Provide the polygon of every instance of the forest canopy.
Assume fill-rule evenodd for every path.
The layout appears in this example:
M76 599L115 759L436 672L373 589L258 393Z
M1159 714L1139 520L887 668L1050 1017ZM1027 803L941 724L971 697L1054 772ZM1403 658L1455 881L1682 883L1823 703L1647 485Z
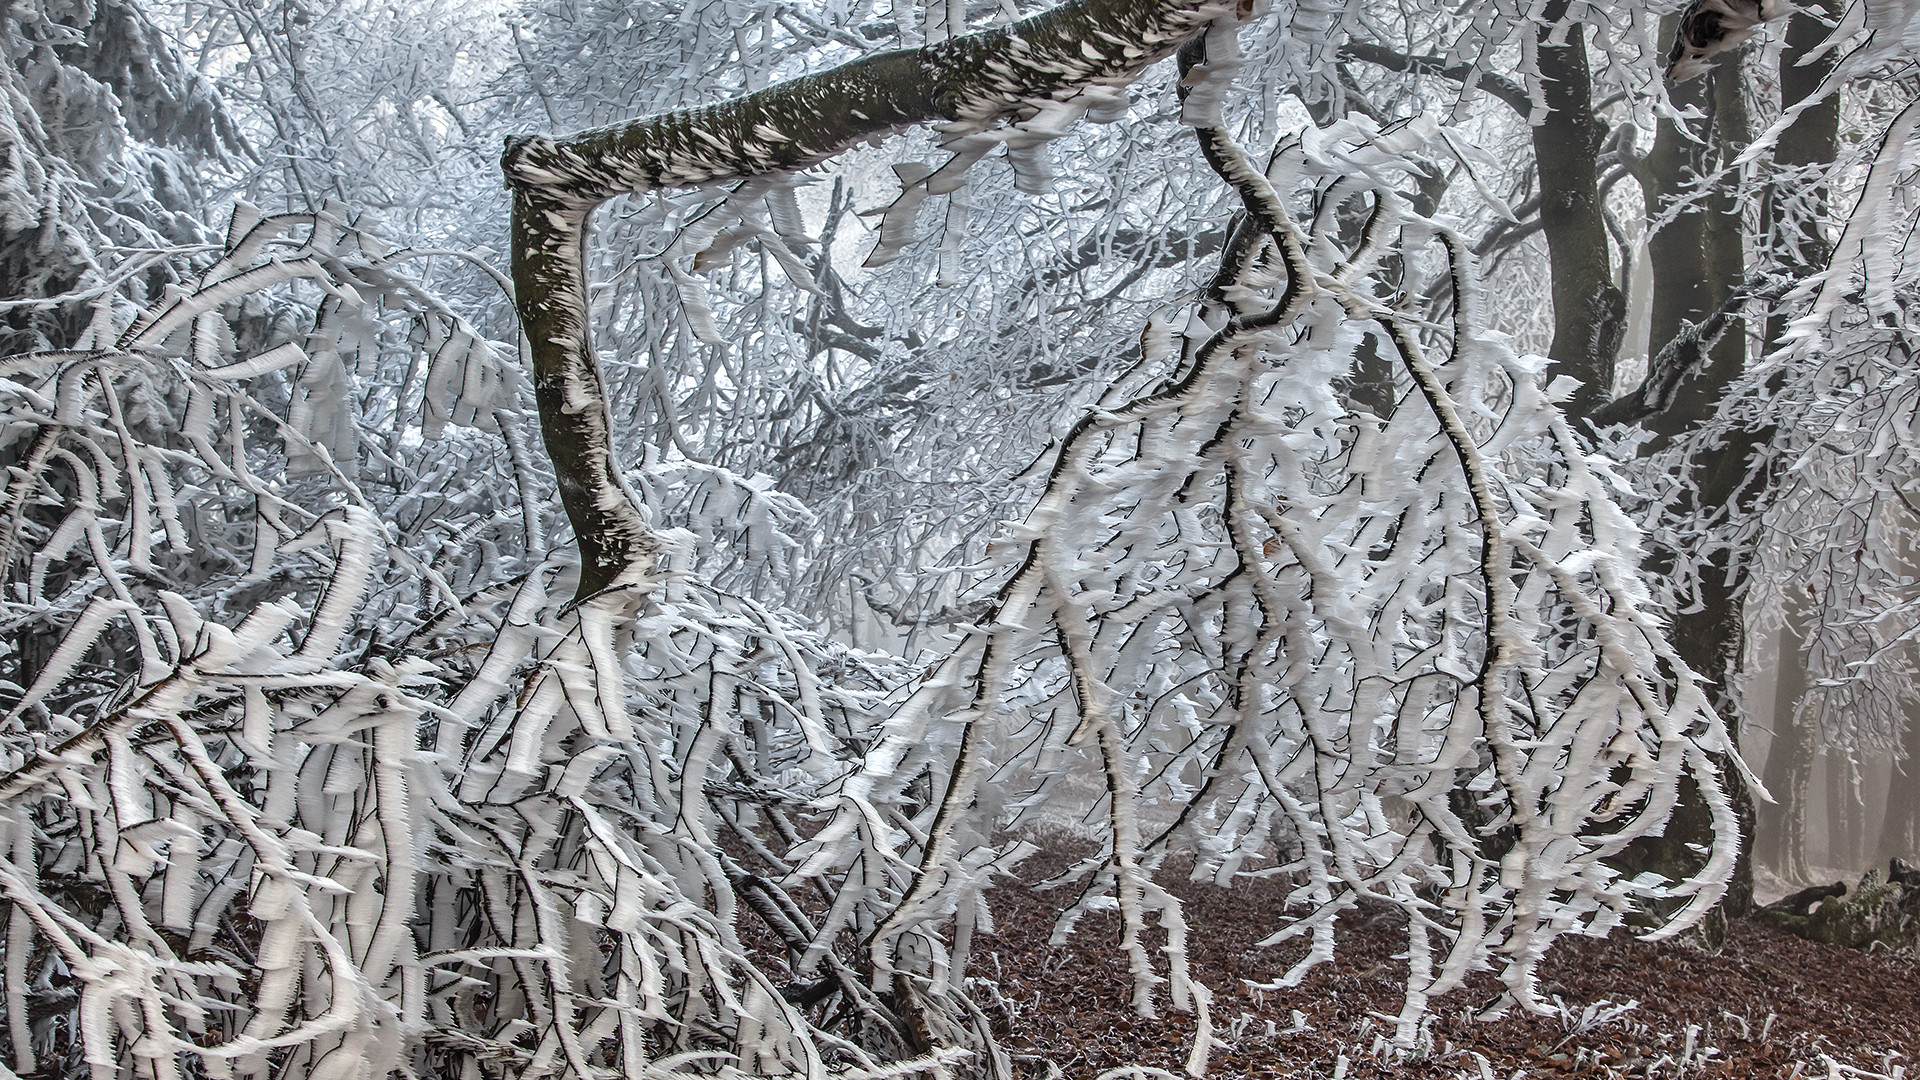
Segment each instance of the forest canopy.
M1194 1014L1188 1074L1207 1072L1215 1030L1174 882L1283 882L1267 945L1301 939L1273 986L1336 958L1342 911L1390 910L1405 928L1397 1052L1430 1051L1433 1004L1483 971L1502 989L1480 1012L1545 1009L1538 965L1564 935L1713 935L1767 881L1807 881L1810 791L1884 786L1885 822L1827 821L1841 867L1920 848L1914 733L1912 234L1920 9L1899 3L1477 4L1070 0L1066 5L535 1L500 6L21 0L0 13L0 461L0 906L0 1076L1014 1076L983 1006L997 990L973 957L994 928L995 883L1064 833L1089 853L1049 880L1062 940L1090 913L1116 913L1133 1009Z

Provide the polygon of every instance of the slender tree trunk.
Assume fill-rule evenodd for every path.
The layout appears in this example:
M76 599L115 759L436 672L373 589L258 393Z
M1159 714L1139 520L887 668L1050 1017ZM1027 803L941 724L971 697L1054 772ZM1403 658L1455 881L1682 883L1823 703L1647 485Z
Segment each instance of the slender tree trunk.
M1567 33L1566 45L1549 45L1550 27L1566 17L1570 0L1550 0L1542 16L1538 62L1547 109L1543 121L1531 128L1541 192L1540 218L1549 251L1555 332L1548 354L1559 370L1583 383L1566 408L1575 417L1588 415L1613 397L1615 362L1626 324L1626 303L1613 278L1601 196L1599 154L1604 133L1590 101L1591 82L1583 27L1576 25Z
M1851 875L1861 863L1860 853L1861 810L1854 766L1848 755L1835 751L1827 752L1828 861L1845 875Z
M1902 755L1894 762L1885 808L1885 814L1874 861L1880 865L1895 857L1911 861L1920 860L1920 718L1910 713L1907 718Z
M1812 790L1818 756L1811 729L1803 726L1796 733L1796 754L1788 761L1789 769L1783 796L1787 812L1786 827L1783 833L1784 849L1781 874L1798 882L1812 882L1812 865L1807 844L1811 823Z
M1799 883L1810 880L1804 841L1806 825L1805 805L1814 749L1812 734L1802 723L1797 709L1808 688L1804 640L1791 616L1779 635L1779 683L1775 695L1772 742L1762 780L1775 802L1758 806L1754 857L1787 881Z

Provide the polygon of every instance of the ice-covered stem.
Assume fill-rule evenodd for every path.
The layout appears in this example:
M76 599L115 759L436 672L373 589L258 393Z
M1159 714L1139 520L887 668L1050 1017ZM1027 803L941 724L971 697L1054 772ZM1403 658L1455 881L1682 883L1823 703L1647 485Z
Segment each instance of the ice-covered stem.
M514 193L513 266L517 305L530 347L543 432L583 557L578 597L648 578L657 544L615 466L604 398L588 332L583 259L588 218L597 205L621 193L712 183L810 166L863 139L922 123L941 122L977 128L1089 86L1125 82L1234 5L1220 0L1073 0L1005 27L917 48L880 53L728 101L558 137L510 137L501 164Z

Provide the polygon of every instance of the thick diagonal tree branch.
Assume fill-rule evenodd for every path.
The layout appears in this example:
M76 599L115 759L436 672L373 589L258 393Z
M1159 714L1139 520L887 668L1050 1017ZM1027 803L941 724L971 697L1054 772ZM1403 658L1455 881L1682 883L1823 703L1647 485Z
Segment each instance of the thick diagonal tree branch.
M870 137L933 121L979 128L1019 114L1041 100L1129 80L1215 18L1234 13L1233 0L1075 0L1002 28L918 48L881 53L720 103L569 135L510 139L502 162L513 191L513 269L517 306L532 356L541 425L582 557L577 598L647 581L658 545L613 459L610 423L588 332L584 258L590 214L601 203L621 193L701 184L804 168Z

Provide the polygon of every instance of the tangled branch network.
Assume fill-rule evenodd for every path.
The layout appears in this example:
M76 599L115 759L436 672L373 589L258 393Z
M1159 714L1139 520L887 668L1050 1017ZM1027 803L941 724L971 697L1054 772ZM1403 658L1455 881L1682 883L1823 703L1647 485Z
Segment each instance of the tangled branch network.
M412 253L389 250L341 211L270 217L242 208L213 263L158 296L107 295L74 347L1 360L0 401L15 461L1 510L11 568L3 616L18 671L0 729L5 1042L13 1070L148 1076L900 1075L1010 1069L966 988L971 937L990 930L988 884L1026 850L1011 834L1028 814L1080 798L1074 765L1100 779L1090 810L1102 851L1071 871L1061 933L1086 911L1117 907L1139 1010L1167 1001L1202 1017L1189 1071L1205 1071L1210 991L1187 972L1182 908L1158 877L1178 852L1201 880L1283 874L1297 885L1274 931L1313 943L1288 980L1332 955L1337 913L1371 898L1408 914L1408 992L1398 1037L1417 1044L1428 1002L1483 966L1498 967L1512 1002L1534 1007L1534 965L1560 933L1607 933L1642 900L1684 898L1670 931L1711 905L1730 871L1735 834L1713 759L1726 735L1649 610L1619 479L1568 432L1540 367L1486 327L1462 245L1399 196L1411 155L1445 142L1436 126L1345 122L1285 139L1257 166L1228 135L1216 111L1237 56L1231 24L1218 22L1184 57L1188 121L1241 209L1209 286L1169 301L1144 329L1139 362L1059 439L1039 499L996 545L998 596L986 618L925 667L844 647L764 601L703 585L690 534L636 508L646 571L579 598L574 563L545 551L558 515L529 435L518 364L410 277ZM1704 873L1685 883L1619 876L1606 859L1661 826L1688 774L1716 813L1721 841ZM751 505L758 481L677 465L633 485L714 484ZM1354 409L1341 391L1363 376L1385 380L1386 416Z

